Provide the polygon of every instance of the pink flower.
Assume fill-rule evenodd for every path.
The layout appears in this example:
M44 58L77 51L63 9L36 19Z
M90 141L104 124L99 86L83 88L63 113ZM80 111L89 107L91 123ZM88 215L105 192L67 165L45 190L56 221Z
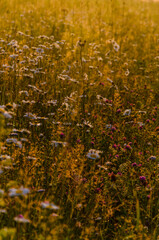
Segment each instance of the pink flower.
M142 165L143 164L138 164L138 167L141 167Z
M60 136L61 138L65 137L65 134L62 132L61 131Z
M96 191L98 193L102 190L99 188L97 188Z
M130 145L128 144L127 143L126 148L127 150L131 150L132 149Z
M117 109L117 113L120 113L121 111L121 109Z
M117 147L116 143L115 145L114 143L113 148L116 149Z
M112 127L112 130L113 132L117 130L116 129L115 127Z
M111 179L111 181L116 181L116 175L112 172L110 173L108 173L108 175Z
M141 182L145 182L146 181L146 177L144 176L140 176L139 178Z
M133 167L137 166L137 163L135 162L133 163L132 164Z

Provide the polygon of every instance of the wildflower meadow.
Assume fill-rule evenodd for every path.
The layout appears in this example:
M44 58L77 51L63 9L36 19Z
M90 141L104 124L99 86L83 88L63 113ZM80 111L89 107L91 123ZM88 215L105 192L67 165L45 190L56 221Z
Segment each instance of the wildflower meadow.
M136 240L159 240L159 2L151 0L39 0L0 0L0 240Z

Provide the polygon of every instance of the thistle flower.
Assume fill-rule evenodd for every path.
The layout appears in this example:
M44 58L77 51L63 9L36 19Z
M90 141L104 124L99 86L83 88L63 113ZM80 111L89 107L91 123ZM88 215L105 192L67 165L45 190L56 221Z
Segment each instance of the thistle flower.
M135 162L131 164L133 167L137 166L137 163Z
M60 134L61 139L62 138L66 137L65 136L65 135L62 131Z
M109 178L110 176L111 181L116 181L116 174L115 176L114 172L110 172L112 173L108 173Z
M117 109L117 111L115 112L120 113L121 111L121 109Z
M145 182L146 181L146 177L144 176L140 176L139 178L141 182Z
M133 148L128 144L125 146L127 150L131 150Z

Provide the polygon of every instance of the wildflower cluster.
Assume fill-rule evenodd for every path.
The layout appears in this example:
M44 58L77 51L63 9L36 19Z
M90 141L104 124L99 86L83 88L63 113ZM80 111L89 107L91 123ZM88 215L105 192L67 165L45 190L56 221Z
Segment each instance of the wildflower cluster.
M143 1L110 1L100 0L96 2L77 0L62 0L26 1L25 6L22 0L0 1L0 179L0 239L108 239L157 239L158 231L158 217L159 137L159 97L158 72L159 60L158 51L159 35L157 3L150 3Z

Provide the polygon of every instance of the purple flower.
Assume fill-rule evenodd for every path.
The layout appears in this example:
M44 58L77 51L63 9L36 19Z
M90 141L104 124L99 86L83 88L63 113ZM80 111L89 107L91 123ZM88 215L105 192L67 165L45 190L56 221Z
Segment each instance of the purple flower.
M145 182L146 181L146 177L144 176L140 176L139 178L141 182Z
M121 109L117 109L117 113L120 113L121 111Z
M109 178L110 176L111 181L116 181L116 174L115 176L114 172L110 172L112 173L108 173Z
M132 164L133 167L137 166L137 163L135 162L133 163Z
M86 177L85 179L84 177L82 180L83 183L86 183L87 181Z
M128 143L126 146L126 149L131 150L132 149L130 145Z
M96 188L95 192L96 190L96 193L98 193L102 190L100 188Z
M62 132L61 131L60 136L61 138L65 137L65 134Z
M112 130L113 132L117 130L116 129L113 125Z
M117 146L116 143L115 145L114 143L113 148L115 148L116 150Z

